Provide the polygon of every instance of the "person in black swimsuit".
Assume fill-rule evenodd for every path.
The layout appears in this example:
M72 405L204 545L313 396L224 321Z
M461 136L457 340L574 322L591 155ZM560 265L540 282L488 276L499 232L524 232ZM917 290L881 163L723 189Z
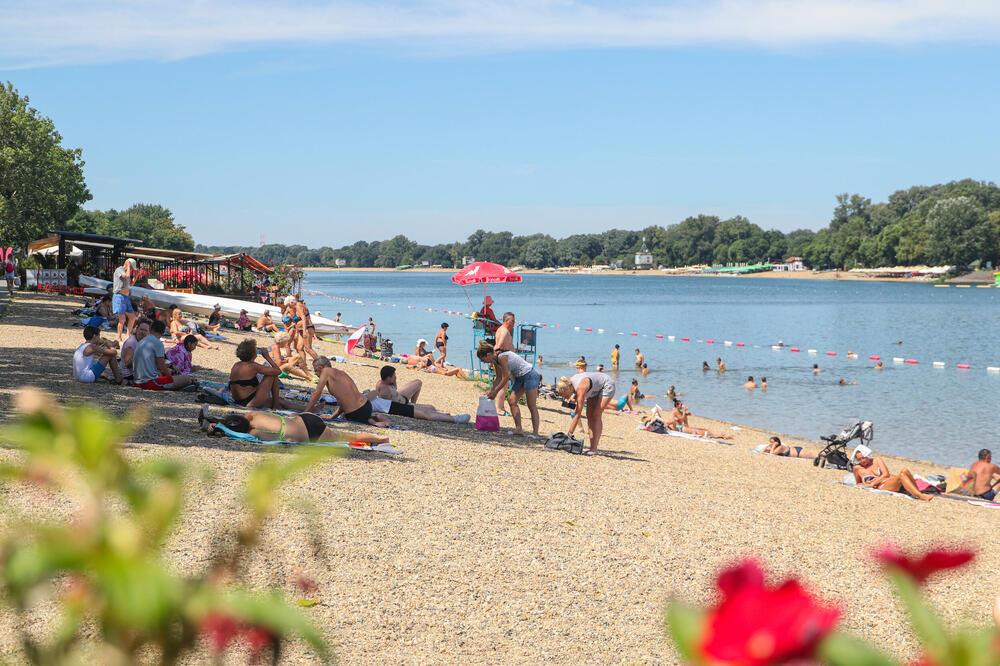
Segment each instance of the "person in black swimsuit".
M443 322L440 329L436 335L435 340L435 346L441 356L434 362L443 368L447 352L447 343L448 339L447 330L449 326L448 322Z
M208 405L204 405L198 415L199 426L211 436L220 436L226 433L214 426L220 423L231 431L250 434L264 441L305 442L339 441L362 442L374 444L387 443L390 438L380 435L342 430L331 427L316 414L304 413L297 415L286 415L263 412L249 412L245 414L230 414L220 420L208 416Z
M236 404L252 407L268 407L272 409L295 409L296 405L281 398L277 377L281 372L279 364L275 363L266 349L261 352L267 365L256 363L257 349L256 340L248 338L244 340L237 346L236 355L239 360L230 370L229 389Z

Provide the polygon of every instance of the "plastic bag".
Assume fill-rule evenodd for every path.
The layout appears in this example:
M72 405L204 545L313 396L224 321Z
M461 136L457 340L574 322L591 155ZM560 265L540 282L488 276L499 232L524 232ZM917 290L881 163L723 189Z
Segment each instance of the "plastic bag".
M500 431L499 419L494 401L486 396L481 396L477 410L475 426L476 430L493 431Z

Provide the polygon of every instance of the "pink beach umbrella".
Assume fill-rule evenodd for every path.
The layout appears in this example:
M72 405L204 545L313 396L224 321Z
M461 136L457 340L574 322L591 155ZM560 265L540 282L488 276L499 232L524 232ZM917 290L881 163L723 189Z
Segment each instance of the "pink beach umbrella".
M345 356L351 356L353 350L361 340L367 329L367 326L362 326L355 331L347 340L345 344Z
M522 276L503 265L490 262L474 262L469 264L452 276L451 280L462 287L482 282L484 299L486 295L486 283L521 282Z

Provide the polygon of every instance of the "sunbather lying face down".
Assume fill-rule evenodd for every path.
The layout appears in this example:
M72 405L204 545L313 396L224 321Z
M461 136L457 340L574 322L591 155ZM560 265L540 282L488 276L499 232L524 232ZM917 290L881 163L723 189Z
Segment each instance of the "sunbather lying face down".
M904 492L918 499L928 501L932 499L932 495L920 493L913 475L904 467L897 476L890 474L887 466L881 457L866 454L856 450L853 456L854 467L853 471L856 483L878 489L894 492Z

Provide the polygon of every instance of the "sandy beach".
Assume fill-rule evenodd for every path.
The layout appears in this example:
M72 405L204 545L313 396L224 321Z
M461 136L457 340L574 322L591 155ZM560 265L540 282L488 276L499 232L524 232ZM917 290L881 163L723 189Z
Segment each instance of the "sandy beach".
M844 471L816 469L810 461L772 457L750 451L769 435L749 425L702 418L695 403L692 423L734 436L733 445L692 441L637 430L637 415L607 414L601 456L588 458L555 451L511 436L512 419L501 418L502 433L480 433L471 426L392 418L407 430L387 431L403 456L357 453L324 464L290 483L286 492L316 506L324 557L316 560L302 517L292 511L279 514L266 529L262 548L252 556L247 578L254 587L278 586L293 595L292 576L301 570L319 582L318 605L307 610L345 664L501 663L677 663L676 654L662 632L662 607L671 597L705 603L713 597L712 578L720 566L746 553L758 554L774 574L798 574L823 597L841 605L844 628L872 640L899 658L913 658L915 643L899 606L866 550L890 538L910 548L950 542L980 548L974 565L928 584L928 593L948 623L988 623L994 595L1000 590L1000 555L985 536L1000 526L1000 512L944 498L924 503L904 496L873 494L838 484ZM187 508L167 548L170 565L183 574L203 570L220 526L236 523L236 491L249 466L262 457L284 455L229 440L209 439L197 428L194 394L151 393L133 388L75 383L70 372L72 352L83 340L70 311L83 303L79 298L21 293L0 321L0 420L10 420L13 395L21 385L38 386L65 402L89 401L121 416L139 405L150 410L151 420L136 433L127 454L137 458L176 457L212 474L189 476ZM398 367L400 382L419 376L425 385L419 401L453 413L473 412L483 389L474 383ZM194 361L203 380L225 382L241 335L229 330L220 350L196 350ZM18 513L40 516L64 515L66 507L10 492L1 494L0 530ZM554 400L540 399L543 434L567 429L571 415ZM0 658L20 662L9 615L0 609ZM363 365L341 365L363 389L374 386L380 362L357 359ZM885 457L892 472L943 473L944 469L931 463ZM314 663L304 645L292 644L282 663ZM341 354L342 347L321 342L320 352ZM785 441L816 449L815 441ZM0 449L0 459L17 454Z

